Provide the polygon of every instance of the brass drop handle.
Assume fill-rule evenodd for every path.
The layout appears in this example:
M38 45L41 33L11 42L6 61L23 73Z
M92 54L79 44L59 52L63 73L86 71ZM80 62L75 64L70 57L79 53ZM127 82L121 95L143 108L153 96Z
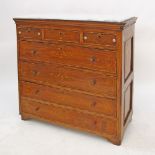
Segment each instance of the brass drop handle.
M59 32L60 38L58 39L62 40L62 36L64 35L64 32Z
M34 56L37 52L36 50L32 50L31 52Z
M41 108L39 107L37 107L36 106L35 111L37 111Z
M33 73L32 74L35 76L39 74L39 72L35 70L31 72Z
M27 32L31 32L31 29L30 28L25 31Z
M91 62L95 62L96 61L96 57L94 56L93 55L90 59Z
M97 103L96 101L93 101L91 104L92 107L95 107Z
M114 39L113 37L112 42L115 43L116 41L115 37Z
M96 85L96 79L93 79L92 81L92 85Z
M35 92L35 94L38 94L40 91L37 89Z
M94 123L95 126L97 124L97 120L95 120Z
M64 49L61 47L59 47L58 50L61 51Z
M86 36L83 37L85 41L86 40L89 38Z
M104 34L101 33L97 34L97 38L101 38L103 35Z
M64 32L59 32L59 35L64 35Z

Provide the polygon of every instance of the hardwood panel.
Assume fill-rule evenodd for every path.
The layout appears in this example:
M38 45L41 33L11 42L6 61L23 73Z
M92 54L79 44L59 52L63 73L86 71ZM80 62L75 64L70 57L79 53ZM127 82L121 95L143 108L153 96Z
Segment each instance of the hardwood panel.
M130 74L133 70L133 39L131 38L129 39L125 42L124 57L125 57L124 60L124 64L125 62L124 66L125 72L124 70L125 81L127 79Z
M127 88L124 93L125 93L124 98L124 124L125 124L132 109L132 81Z

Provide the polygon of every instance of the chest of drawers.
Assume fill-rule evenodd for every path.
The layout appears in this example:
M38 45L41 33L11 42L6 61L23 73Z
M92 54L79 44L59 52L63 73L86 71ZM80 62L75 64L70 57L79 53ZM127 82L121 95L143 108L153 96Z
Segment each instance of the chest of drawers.
M103 137L112 142L113 144L120 145L123 137L124 132L132 116L133 80L133 63L134 41L134 25L136 21L135 17L119 22L103 22L89 21L45 19L29 19L15 18L17 33L18 65L19 93L19 103L20 113L23 120L32 119L37 119L53 123L67 127L77 129L95 134Z

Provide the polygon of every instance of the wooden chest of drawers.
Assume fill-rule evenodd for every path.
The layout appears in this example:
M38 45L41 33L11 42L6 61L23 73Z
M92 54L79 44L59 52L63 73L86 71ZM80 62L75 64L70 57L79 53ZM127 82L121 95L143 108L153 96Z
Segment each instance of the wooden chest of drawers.
M16 23L17 31L18 63L19 91L20 113L23 120L33 118L85 131L99 135L107 139L115 144L120 145L123 137L124 131L132 116L133 76L133 62L134 40L134 25L136 21L135 17L119 22L105 22L85 21L71 20L25 19L18 18L14 19Z

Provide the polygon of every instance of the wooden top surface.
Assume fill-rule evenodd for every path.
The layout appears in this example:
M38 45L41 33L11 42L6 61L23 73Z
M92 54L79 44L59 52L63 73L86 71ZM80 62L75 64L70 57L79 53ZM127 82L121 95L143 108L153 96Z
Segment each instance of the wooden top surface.
M74 16L76 15L62 15L64 16L56 15L49 16L41 15L29 15L27 16L25 18L25 16L14 18L13 18L15 22L33 22L33 21L41 23L47 21L52 24L53 23L57 24L59 21L59 23L63 22L63 24L67 24L67 26L69 22L71 24L82 25L88 23L88 24L92 24L92 25L96 24L100 26L107 25L113 25L118 27L118 29L124 29L122 28L129 26L127 25L131 25L135 23L137 19L137 17L133 17L127 18L126 19L123 17L118 17L104 16L106 17L99 15L91 16L81 15L77 16L79 15Z

